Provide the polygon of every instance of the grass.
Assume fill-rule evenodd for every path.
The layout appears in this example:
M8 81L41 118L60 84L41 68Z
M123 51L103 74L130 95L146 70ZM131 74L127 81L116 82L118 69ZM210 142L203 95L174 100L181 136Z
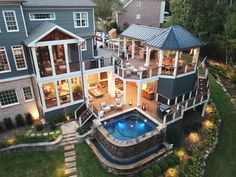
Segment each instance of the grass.
M99 162L97 158L92 151L85 142L76 146L77 162L77 167L78 177L117 177L119 176L117 176L108 172Z
M47 152L42 151L34 152L17 152L0 156L0 176L3 177L64 177L64 156L63 151L64 150L60 149L59 150Z
M205 175L207 177L231 177L235 176L236 172L236 141L235 143L236 137L236 110L234 109L230 100L223 91L222 87L218 84L216 82L213 77L210 77L211 91L211 98L215 104L219 112L221 118L223 122L222 121L222 126L220 130L219 141L217 146L214 152L209 158L207 161L207 165Z

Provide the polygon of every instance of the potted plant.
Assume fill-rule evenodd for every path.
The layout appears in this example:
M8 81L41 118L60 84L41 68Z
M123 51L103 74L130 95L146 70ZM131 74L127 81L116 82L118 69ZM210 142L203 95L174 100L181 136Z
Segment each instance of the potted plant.
M81 86L77 85L73 87L73 97L76 98L81 96L82 94L82 90Z

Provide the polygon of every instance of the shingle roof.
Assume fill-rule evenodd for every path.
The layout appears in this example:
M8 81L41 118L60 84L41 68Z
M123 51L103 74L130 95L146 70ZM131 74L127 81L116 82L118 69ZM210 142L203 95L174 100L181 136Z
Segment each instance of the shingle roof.
M204 42L201 41L188 31L182 27L178 25L169 27L169 28L164 29L164 28L151 27L140 25L132 25L120 35L122 35L122 36L135 39L144 41L144 44L155 48L163 49L178 50L182 50L197 47L204 45Z
M187 49L197 47L204 45L204 42L201 41L188 31L182 27L178 25L176 26L172 26L166 29L161 33L160 34L145 41L145 44L152 47L163 49L177 50L180 49Z
M25 40L24 43L26 45L30 44L32 42L38 38L46 32L48 31L55 26L56 26L56 24L48 22L44 22L42 23L35 28Z
M24 6L29 7L72 7L76 6L83 7L92 7L97 5L92 1L94 0L27 0L27 2L23 3Z
M36 42L49 33L56 29L57 29L67 34L75 39L79 40L79 42L83 42L85 40L77 35L53 23L51 23L46 21L44 22L43 22L35 28L25 40L24 43L26 45L29 47L33 46L35 43ZM89 35L89 34L90 33L86 34Z
M144 41L156 35L157 35L163 31L163 29L155 27L151 27L140 25L136 25L134 24L132 25L124 31L121 35L125 37L133 38L135 39Z

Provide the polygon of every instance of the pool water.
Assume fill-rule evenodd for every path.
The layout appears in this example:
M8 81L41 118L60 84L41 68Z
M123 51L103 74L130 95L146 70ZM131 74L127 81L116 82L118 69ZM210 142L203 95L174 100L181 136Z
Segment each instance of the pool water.
M112 119L103 122L104 128L115 138L119 140L126 141L136 138L153 130L157 127L157 124L156 124L141 113L136 110L129 112L112 118Z

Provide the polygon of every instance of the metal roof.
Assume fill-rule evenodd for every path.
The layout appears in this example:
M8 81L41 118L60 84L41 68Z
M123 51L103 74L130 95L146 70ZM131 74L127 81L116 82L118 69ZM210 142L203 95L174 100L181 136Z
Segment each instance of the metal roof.
M144 41L144 44L152 47L161 49L178 50L182 50L197 47L199 47L205 44L205 43L200 40L188 31L182 27L178 25L169 27L170 28L163 28L151 27L140 25L132 25L120 35L122 35L122 36L139 40Z
M139 40L144 41L156 35L157 35L163 31L163 29L155 27L144 26L142 25L136 25L134 24L132 25L124 31L121 35L125 37L131 38Z
M97 5L92 1L94 0L25 0L27 1L23 3L24 6L29 7L72 7L76 6L83 7L93 7Z
M175 26L172 26L166 29L161 33L160 34L149 39L145 41L145 44L149 46L161 49L165 49L174 50L183 49L181 50L197 47L199 47L205 44L188 31L182 27L178 25Z
M15 3L19 2L17 3L21 2L25 2L27 0L0 0L0 2L17 2Z

